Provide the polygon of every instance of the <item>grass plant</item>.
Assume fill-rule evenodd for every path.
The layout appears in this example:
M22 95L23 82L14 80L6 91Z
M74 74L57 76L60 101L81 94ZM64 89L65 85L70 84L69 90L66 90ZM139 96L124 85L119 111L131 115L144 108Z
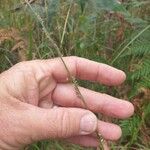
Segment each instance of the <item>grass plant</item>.
M111 142L110 146L112 150L150 150L150 66L150 4L149 0L129 0L125 1L121 0L50 0L36 0L32 1L22 0L0 0L0 72L4 71L16 63L20 61L35 59L47 59L59 56L65 65L62 56L66 56L75 55L111 65L125 71L127 75L127 79L125 83L118 87L109 87L84 81L76 81L76 79L70 75L66 65L65 66L70 78L70 80L73 84L76 92L86 107L86 104L82 95L78 89L78 84L87 88L131 101L135 107L135 115L129 119L123 120L108 118L106 119L120 125L123 131L123 137L117 142ZM61 141L41 141L26 148L30 150L45 150L49 149L54 150L82 150L86 149L76 145L68 144ZM105 120L105 116L101 119Z

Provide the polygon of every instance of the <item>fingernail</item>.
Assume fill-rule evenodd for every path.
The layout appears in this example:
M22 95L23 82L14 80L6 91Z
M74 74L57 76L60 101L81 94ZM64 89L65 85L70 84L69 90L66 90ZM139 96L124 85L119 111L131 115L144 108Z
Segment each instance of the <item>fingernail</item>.
M86 115L81 118L80 127L80 134L82 135L86 135L91 133L95 131L97 127L97 119L95 115L93 114L88 114Z

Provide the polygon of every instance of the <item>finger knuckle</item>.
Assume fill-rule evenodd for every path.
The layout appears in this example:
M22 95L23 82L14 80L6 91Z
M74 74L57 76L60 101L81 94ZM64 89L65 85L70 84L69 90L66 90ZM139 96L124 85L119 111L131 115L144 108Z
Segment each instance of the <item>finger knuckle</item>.
M58 135L59 133L59 137L66 137L70 136L72 130L71 129L71 122L72 124L70 115L69 111L65 110L66 111L62 110L61 116L60 120L61 119L60 129Z

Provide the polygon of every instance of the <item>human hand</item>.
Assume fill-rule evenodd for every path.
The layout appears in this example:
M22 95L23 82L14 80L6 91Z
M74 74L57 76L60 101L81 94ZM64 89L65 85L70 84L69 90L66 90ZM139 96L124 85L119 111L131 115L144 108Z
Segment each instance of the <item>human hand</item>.
M107 140L117 140L121 135L121 131L120 127L114 124L104 122L97 119L93 112L100 113L117 118L126 118L132 115L134 111L133 105L129 102L118 99L105 94L99 93L80 87L80 90L85 99L90 110L85 110L81 100L77 96L72 85L68 82L68 75L64 66L59 58L46 60L37 60L20 63L11 68L0 75L0 145L0 149L9 150L17 150L28 144L30 144L36 141L47 139L62 138L72 142L86 146L91 146L96 147L98 144L97 138L92 135L98 128L98 132ZM121 84L125 79L125 74L121 71L104 64L97 63L83 58L73 57L65 57L64 60L68 67L72 75L80 79L93 81L110 86Z

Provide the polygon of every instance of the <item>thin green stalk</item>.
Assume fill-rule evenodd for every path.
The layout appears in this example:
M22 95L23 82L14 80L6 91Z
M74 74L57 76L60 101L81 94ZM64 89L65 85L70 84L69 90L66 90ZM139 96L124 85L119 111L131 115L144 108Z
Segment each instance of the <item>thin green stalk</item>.
M150 28L150 25L149 25L142 30L129 42L120 52L112 61L111 64L113 64L120 56L134 41L147 30Z
M61 48L64 40L64 39L66 31L68 21L71 9L73 1L73 0L70 2L70 4L67 14L65 21L65 22L64 26L61 40L60 45Z
M67 24L71 8L73 0L72 0L68 11L67 16L65 20L65 23L62 36L60 45L60 48L57 45L54 40L50 37L50 35L45 27L44 22L40 16L35 12L30 4L27 0L25 0L26 4L28 5L35 15L40 23L42 27L42 29L45 34L47 38L48 39L49 39L51 45L52 43L53 48L55 48L55 51L56 49L58 55L62 62L67 72L69 79L69 80L73 85L77 95L79 98L80 99L81 99L83 103L85 108L88 109L88 107L84 98L79 89L78 83L77 82L75 78L75 77L72 76L62 56L61 49L59 49L61 48L63 43L66 31ZM100 134L99 135L98 131L96 131L97 138L99 139L99 148L100 150L104 150L104 148L103 144L104 140Z

